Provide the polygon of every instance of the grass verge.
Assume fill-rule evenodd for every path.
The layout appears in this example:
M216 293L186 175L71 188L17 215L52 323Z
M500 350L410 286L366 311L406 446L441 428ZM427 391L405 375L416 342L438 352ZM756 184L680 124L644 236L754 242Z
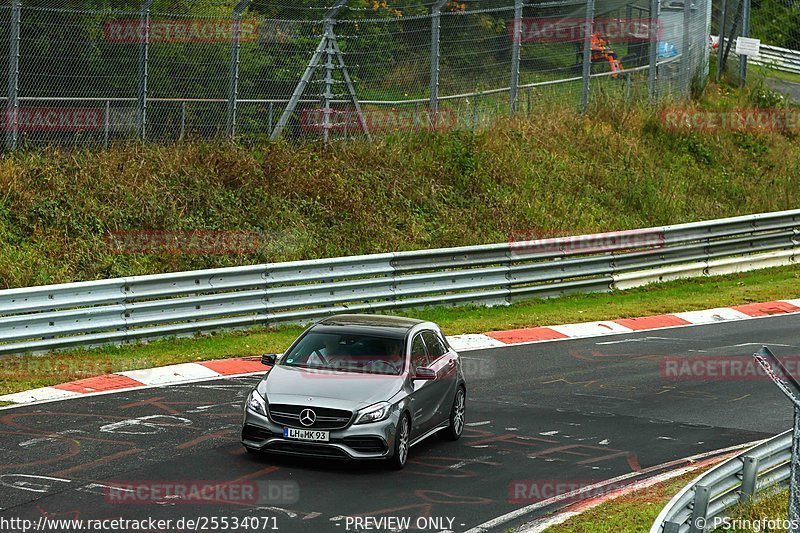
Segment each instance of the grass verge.
M606 502L569 519L560 525L552 526L548 531L563 533L640 533L648 530L655 520L658 514L673 496L708 468L704 468L691 472L645 489L635 491L629 494Z
M643 490L609 501L548 529L554 533L638 533L649 530L659 513L672 497L708 468L704 468ZM739 532L749 532L764 531L775 532L786 531L780 522L786 520L788 512L788 491L772 493L755 502L740 505L730 510L728 522L720 524L720 531ZM777 521L769 527L762 528L763 521Z
M718 277L675 281L619 292L568 296L547 300L533 300L506 307L447 307L400 311L403 315L437 322L448 335L641 316L800 297L800 267L793 266ZM222 358L257 355L267 352L282 352L302 330L298 325L274 329L255 329L244 332L226 332L186 339L168 339L145 344L80 351L69 351L47 356L24 355L0 358L0 394L46 386L106 373Z

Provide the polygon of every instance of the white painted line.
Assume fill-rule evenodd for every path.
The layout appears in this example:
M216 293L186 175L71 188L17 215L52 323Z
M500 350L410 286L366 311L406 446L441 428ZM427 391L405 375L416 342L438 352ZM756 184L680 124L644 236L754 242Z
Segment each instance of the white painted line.
M507 344L483 334L464 334L462 335L448 336L447 340L456 352L478 350L491 348L508 346Z
M149 369L119 372L118 374L128 377L147 385L160 385L170 383L177 383L207 378L222 377L222 375L205 366L195 363L185 363Z
M633 333L632 329L621 325L612 321L601 321L599 322L593 322L553 326L548 327L571 338L578 338L598 336L613 334L628 333Z
M787 303L796 307L800 308L800 299L792 299L790 300L780 300L783 302Z
M43 401L50 401L71 398L77 396L82 396L82 394L77 392L63 390L50 387L36 389L0 396L0 401L4 402L21 403L28 403Z
M674 315L693 324L705 324L735 320L741 320L751 318L749 315L730 308L718 308L714 309L676 313Z

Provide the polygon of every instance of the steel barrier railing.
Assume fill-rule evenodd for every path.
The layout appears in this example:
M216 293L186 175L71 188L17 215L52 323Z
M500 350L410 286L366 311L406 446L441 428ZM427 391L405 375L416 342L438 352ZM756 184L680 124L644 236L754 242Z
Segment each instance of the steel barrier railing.
M712 274L795 262L800 253L800 210L794 210L639 230L468 247L381 254L162 274L0 291L0 355L127 342L249 326L307 322L331 313L391 311L404 308L453 304L503 305L534 297L552 297L574 292L609 291L677 277Z
M699 533L713 530L716 519L723 517L728 509L740 503L746 503L759 493L787 488L789 483L792 451L792 431L790 430L760 444L724 462L700 476L678 493L659 514L650 530L650 533Z

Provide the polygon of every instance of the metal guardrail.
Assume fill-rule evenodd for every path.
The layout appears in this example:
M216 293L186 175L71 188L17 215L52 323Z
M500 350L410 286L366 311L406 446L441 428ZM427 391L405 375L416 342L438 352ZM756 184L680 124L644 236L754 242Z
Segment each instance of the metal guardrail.
M306 322L325 315L342 312L372 312L424 306L471 303L502 305L533 297L550 297L575 292L611 291L619 286L632 286L669 277L684 269L681 276L719 274L717 265L743 264L745 269L755 264L794 261L800 254L800 210L788 211L614 233L479 246L347 257L133 277L0 291L0 355L127 342L249 326ZM674 270L663 274L665 266Z
M762 44L760 48L760 55L753 57L749 57L748 61L754 64L792 73L800 74L800 51L771 46Z
M790 430L760 444L726 461L705 473L681 490L667 505L658 516L649 533L700 533L713 530L715 518L723 517L728 509L740 503L748 502L757 494L771 489L780 490L789 486L792 451L792 431Z

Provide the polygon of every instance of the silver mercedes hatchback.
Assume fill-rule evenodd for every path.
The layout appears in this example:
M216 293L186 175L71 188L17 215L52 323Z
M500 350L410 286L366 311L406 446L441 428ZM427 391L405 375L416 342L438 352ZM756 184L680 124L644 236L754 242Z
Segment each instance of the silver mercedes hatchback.
M290 455L363 460L383 460L396 469L404 468L410 447L435 434L452 441L459 439L465 427L466 385L459 355L452 349L436 324L406 318L371 315L340 315L321 320L306 330L283 355L265 354L261 361L271 369L249 395L245 404L242 443L249 452L265 452Z

